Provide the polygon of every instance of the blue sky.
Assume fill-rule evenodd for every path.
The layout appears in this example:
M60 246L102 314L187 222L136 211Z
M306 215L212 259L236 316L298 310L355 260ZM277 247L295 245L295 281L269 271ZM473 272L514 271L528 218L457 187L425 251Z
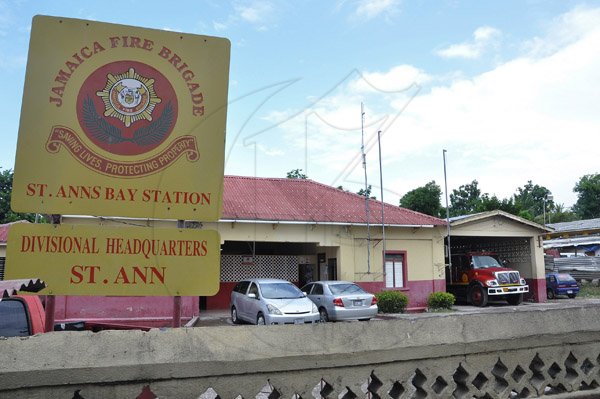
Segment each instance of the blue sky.
M377 132L381 131L384 201L396 204L402 195L433 180L444 189L442 149L447 149L448 190L477 180L482 191L505 199L529 181L547 187L554 195L554 202L570 207L577 199L572 189L581 176L600 172L596 152L600 143L600 6L597 2L565 1L426 1L422 0L310 1L182 1L171 3L152 1L0 1L0 70L4 96L0 96L0 169L13 169L31 20L37 14L86 19L229 38L232 42L225 174L284 178L289 170L300 168L313 180L355 191L365 186L360 156L361 136L361 102L364 106L364 134L367 151L367 176L376 196L380 198Z

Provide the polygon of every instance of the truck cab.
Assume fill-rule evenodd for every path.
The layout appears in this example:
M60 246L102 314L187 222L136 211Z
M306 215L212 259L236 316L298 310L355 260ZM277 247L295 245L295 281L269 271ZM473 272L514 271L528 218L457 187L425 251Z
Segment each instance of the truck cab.
M519 305L523 299L523 294L529 292L529 288L526 282L516 270L505 267L496 253L487 252L469 252L460 254L452 254L451 261L451 267L446 267L446 281L447 291L452 293L459 299L465 300L472 305L482 307L487 305L490 298L506 300L511 305Z
M0 337L29 336L44 332L44 327L45 315L42 303L38 296L30 295L15 295L11 297L0 300Z

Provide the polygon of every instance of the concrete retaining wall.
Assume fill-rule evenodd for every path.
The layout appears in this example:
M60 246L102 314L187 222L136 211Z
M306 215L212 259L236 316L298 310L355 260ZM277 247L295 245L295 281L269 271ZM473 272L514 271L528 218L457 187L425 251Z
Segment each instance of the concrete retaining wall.
M204 398L267 397L272 398L353 397L411 398L500 398L537 397L550 393L556 397L600 397L600 306L578 305L566 309L526 310L507 307L499 312L484 314L464 314L406 315L396 320L291 326L200 327L149 331L57 332L26 338L0 339L0 398L9 398Z

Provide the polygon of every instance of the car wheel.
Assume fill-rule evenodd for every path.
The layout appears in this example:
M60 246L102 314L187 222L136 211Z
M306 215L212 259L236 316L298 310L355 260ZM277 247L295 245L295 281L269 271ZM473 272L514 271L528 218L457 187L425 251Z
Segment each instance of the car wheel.
M239 318L238 317L237 310L235 306L232 306L231 311L231 318L233 323L236 324L241 324L241 322Z
M509 305L511 305L515 306L521 304L523 300L523 294L520 294L516 295L508 295L506 298L507 301Z
M553 290L549 288L548 290L547 288L547 298L550 299L555 299L555 295Z
M258 313L257 317L257 321L256 324L259 325L264 325L266 324L264 316L262 313Z
M320 321L323 322L328 322L329 320L328 314L325 308L320 308L319 311L320 317Z
M474 285L469 292L469 298L472 305L479 307L486 307L488 300L488 295L486 290L482 287L478 285Z
M568 297L572 299L576 297L576 294L568 294Z

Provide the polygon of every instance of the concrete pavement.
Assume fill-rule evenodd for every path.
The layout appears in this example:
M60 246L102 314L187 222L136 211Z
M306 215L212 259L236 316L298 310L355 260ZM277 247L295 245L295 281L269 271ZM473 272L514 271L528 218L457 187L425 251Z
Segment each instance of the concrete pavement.
M453 310L449 312L424 312L420 313L380 314L371 321L377 321L399 319L415 319L433 317L450 314L461 315L479 313L502 313L527 312L551 309L574 308L593 306L600 306L600 298L592 298L588 299L580 298L573 299L563 298L559 298L542 303L525 302L517 306L513 306L507 305L505 301L490 302L488 306L481 308L469 305L461 304L453 306ZM228 309L216 310L202 311L193 327L228 326L236 326L232 323Z

